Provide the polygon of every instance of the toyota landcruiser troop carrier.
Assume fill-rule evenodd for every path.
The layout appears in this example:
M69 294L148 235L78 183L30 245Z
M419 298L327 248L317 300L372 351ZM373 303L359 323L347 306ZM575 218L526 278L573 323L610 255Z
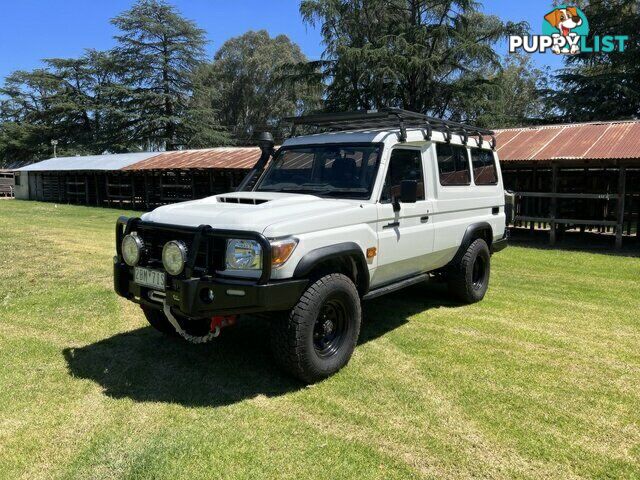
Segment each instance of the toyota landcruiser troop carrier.
M463 302L477 302L484 297L489 282L491 254L506 246L506 213L502 178L492 132L399 109L305 116L287 119L293 126L316 127L323 133L288 138L276 152L270 134L261 134L261 157L236 192L160 207L137 218L118 218L114 280L116 293L141 305L148 322L159 331L198 343L213 339L240 314L269 312L272 351L279 364L302 381L314 382L333 374L347 363L357 343L361 322L361 302L437 276L445 278L454 294Z

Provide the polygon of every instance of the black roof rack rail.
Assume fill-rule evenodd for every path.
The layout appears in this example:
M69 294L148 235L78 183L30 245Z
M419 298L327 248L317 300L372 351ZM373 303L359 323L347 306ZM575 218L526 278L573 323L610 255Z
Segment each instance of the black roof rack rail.
M459 134L466 145L469 136L478 137L478 145L482 147L484 135L492 138L491 145L494 149L496 143L493 131L461 123L440 119L398 108L383 108L378 110L363 110L348 112L314 114L295 117L287 117L282 120L292 124L291 136L295 135L297 125L311 126L325 129L329 131L343 131L373 129L387 129L391 128L400 130L399 139L402 142L406 141L406 128L418 128L423 130L423 135L426 140L431 140L432 131L442 131L449 143L452 134Z

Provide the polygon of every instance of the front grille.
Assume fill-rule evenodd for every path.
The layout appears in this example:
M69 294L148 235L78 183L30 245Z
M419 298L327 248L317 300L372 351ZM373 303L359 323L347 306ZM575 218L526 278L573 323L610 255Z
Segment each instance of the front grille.
M162 250L168 241L174 240L183 241L189 250L188 265L184 275L202 275L215 276L216 272L225 271L225 265L224 260L227 240L231 238L238 238L256 241L261 245L263 254L263 267L260 276L256 281L257 284L265 284L269 281L271 273L271 246L267 238L256 232L248 232L236 230L214 229L208 226L192 227L182 227L163 223L145 222L138 218L128 218L121 215L116 224L116 242L117 260L123 263L121 245L125 234L136 233L144 241L146 252L140 265L155 268L162 268ZM194 256L195 243L199 244Z
M144 228L137 232L144 242L146 252L145 259L145 264L152 267L162 267L162 251L165 244L172 240L182 241L187 247L190 256L191 255L194 242L195 234L190 232L172 232L150 228ZM202 237L195 260L194 269L198 270L200 273L211 274L217 270L222 270L224 266L223 259L224 255L225 243L224 239L206 237Z

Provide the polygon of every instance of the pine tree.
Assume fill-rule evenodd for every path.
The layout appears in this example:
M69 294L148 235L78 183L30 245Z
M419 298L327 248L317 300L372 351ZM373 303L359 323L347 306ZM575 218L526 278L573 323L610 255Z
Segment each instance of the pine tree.
M193 22L182 17L174 7L160 0L140 0L130 9L111 21L121 31L116 37L118 44L114 52L124 69L122 80L129 90L123 94L124 109L129 118L128 125L134 138L154 149L173 150L187 143L189 135L183 121L193 87L192 75L204 59L205 32Z
M327 82L327 110L365 109L393 106L440 116L450 116L457 99L465 95L470 95L487 81L479 71L497 72L500 68L500 57L494 48L496 43L511 34L521 33L527 28L526 24L503 23L499 18L480 13L476 2L469 0L442 1L438 0L302 0L300 9L305 23L320 27L325 45L323 59L313 65L322 71Z
M610 120L636 118L640 115L640 45L634 38L640 28L640 14L637 0L617 0L609 2L589 2L582 8L589 21L589 34L587 40L587 45L594 45L594 36L619 35L630 35L625 51L621 52L617 49L612 52L586 52L566 58L566 68L557 76L558 88L548 91L550 100L560 111L560 121L573 122L577 121Z
M43 67L29 72L23 71L14 72L6 78L4 85L0 90L0 157L5 157L7 162L25 162L51 156L51 139L59 142L58 151L60 155L94 154L135 150L139 148L131 139L126 127L127 119L120 109L119 102L126 87L119 83L118 65L109 52L100 52L89 50L82 57L73 59L45 59Z

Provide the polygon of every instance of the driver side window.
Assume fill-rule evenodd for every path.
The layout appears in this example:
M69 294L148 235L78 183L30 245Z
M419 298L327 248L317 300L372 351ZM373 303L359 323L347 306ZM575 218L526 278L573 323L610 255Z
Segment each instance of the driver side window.
M404 180L414 180L418 181L417 200L425 200L424 181L421 151L412 149L393 149L380 200L380 203L391 203L393 196L400 196L401 182Z

